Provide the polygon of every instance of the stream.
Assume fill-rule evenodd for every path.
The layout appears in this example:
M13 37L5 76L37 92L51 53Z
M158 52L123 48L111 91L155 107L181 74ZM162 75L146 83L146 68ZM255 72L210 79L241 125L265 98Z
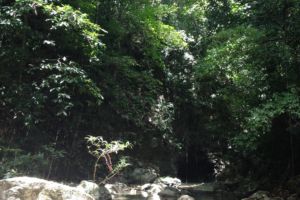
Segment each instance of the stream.
M216 192L209 182L208 184L184 184L178 187L182 194L187 194L192 197L196 200L237 200L233 193L227 191L217 190ZM141 193L132 194L128 193L123 193L115 195L114 196L113 200L178 200L179 197L174 197L160 196L156 194L151 196L152 195L146 196ZM192 198L188 199L184 198L181 199L184 200L192 200Z

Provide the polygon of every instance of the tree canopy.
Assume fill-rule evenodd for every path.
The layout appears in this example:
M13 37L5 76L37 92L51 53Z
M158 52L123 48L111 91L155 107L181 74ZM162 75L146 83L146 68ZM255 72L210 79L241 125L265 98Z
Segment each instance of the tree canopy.
M10 174L31 174L56 179L78 179L91 177L92 159L86 148L85 138L89 135L102 136L110 140L126 140L133 144L133 149L127 152L132 158L154 163L164 175L177 175L192 181L208 180L213 177L221 179L230 173L260 181L261 174L275 182L300 173L300 97L300 0L294 0L151 0L92 0L88 1L54 0L0 0L0 176L4 177Z

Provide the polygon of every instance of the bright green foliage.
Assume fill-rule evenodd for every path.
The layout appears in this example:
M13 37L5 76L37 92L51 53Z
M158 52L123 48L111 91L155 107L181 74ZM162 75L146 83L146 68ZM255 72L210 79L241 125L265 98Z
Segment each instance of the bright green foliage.
M272 98L260 107L255 109L251 111L251 116L247 118L247 120L244 126L244 130L242 134L238 135L234 140L235 145L243 151L251 151L256 150L257 146L259 145L259 141L262 136L271 131L272 125L273 125L272 120L281 116L287 115L293 121L299 120L300 116L300 101L298 92L294 89L290 92L286 92L278 94L274 94ZM292 128L291 126L287 128ZM292 124L289 125L292 126Z
M164 131L168 130L168 131L172 132L172 124L171 126L174 116L174 105L171 103L166 101L163 95L158 98L157 104L153 106L152 111L153 113L151 117L150 115L149 121L159 128L159 129Z
M56 43L60 44L63 48L59 50L64 51L74 51L74 56L82 51L82 54L90 58L90 62L93 59L98 59L97 56L99 56L99 46L103 44L99 41L99 37L100 27L89 20L87 15L75 10L69 6L54 6L53 4L45 6L45 13L51 17L45 21L50 22L50 30L53 31L53 35ZM66 37L62 37L65 35Z
M67 111L76 103L75 96L86 95L92 96L95 98L88 101L98 104L103 100L99 89L96 85L88 76L84 70L90 62L99 60L100 46L99 35L100 27L89 20L86 15L74 10L69 6L57 6L39 1L17 1L11 6L3 6L1 9L1 50L1 74L2 92L5 93L3 104L9 106L9 102L13 101L13 97L9 98L9 93L15 90L15 94L26 95L19 98L25 98L19 103L23 104L22 109L29 96L30 101L26 105L39 109L43 109L50 102L57 107L56 115L67 115ZM30 118L28 111L24 111L14 110L15 113L22 113L26 118ZM12 78L14 82L6 82ZM13 78L18 76L17 80ZM26 93L22 92L26 89ZM41 112L36 110L36 113Z
M8 58L9 55L16 55L21 58L25 59L25 56L35 55L37 62L40 57L53 58L54 54L59 54L75 61L89 61L96 59L95 57L99 55L99 44L100 46L99 35L100 27L89 20L86 14L83 14L78 11L76 11L69 6L56 6L38 1L29 0L27 1L18 1L12 6L2 6L1 11L1 17L2 23L1 30L2 30L1 39L6 42L2 44L2 47L6 47L7 51L2 52L1 56ZM78 60L78 55L82 57ZM17 49L12 46L14 44ZM18 54L15 52L21 52Z
M264 67L261 62L256 58L260 58L261 50L260 41L264 35L254 28L242 26L220 32L213 37L211 45L208 47L207 54L196 68L197 78L200 82L198 86L200 91L205 87L210 86L211 91L206 92L210 92L211 102L222 100L230 109L232 113L237 120L242 120L239 116L242 112L247 112L253 103L257 104L257 99L255 102L252 96L260 96L264 99L265 92L268 87L265 80Z
M108 1L100 1L99 5L99 9L110 7L110 9L106 9L106 16L100 16L99 19L108 33L105 38L107 42L107 53L103 64L104 72L100 75L104 81L107 88L104 92L108 99L113 99L110 103L117 112L125 119L129 121L133 121L137 126L149 129L154 124L148 121L152 114L152 110L158 98L163 92L164 82L163 78L167 72L166 68L164 55L162 52L169 49L185 49L187 44L184 40L183 35L172 26L161 20L176 11L176 7L158 3L153 3L149 1L139 1L135 2L119 1L114 2Z

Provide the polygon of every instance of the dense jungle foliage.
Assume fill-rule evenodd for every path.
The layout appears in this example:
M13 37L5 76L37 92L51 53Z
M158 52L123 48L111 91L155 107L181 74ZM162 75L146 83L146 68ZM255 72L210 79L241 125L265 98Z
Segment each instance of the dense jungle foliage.
M101 136L109 141L114 140L129 141L134 146L125 153L132 158L158 166L162 175L174 175L189 181L201 181L229 177L236 180L241 177L264 183L279 184L300 173L300 0L105 0L0 0L0 177L6 177L23 174L63 180L92 179L93 158L88 152L85 138L89 135Z

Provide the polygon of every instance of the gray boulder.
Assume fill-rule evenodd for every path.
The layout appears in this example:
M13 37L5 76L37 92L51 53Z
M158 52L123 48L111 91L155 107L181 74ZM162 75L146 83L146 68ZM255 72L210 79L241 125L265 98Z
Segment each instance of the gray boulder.
M111 179L110 182L112 183L119 182L134 185L142 185L148 183L153 183L155 179L159 177L159 168L155 165L148 163L143 162L133 159L129 159L128 162L131 165L128 167L116 176Z
M194 198L188 195L183 195L179 197L178 200L196 200Z
M158 194L155 194L151 195L148 197L147 196L147 200L162 200L160 196Z
M160 196L166 198L178 198L180 196L180 192L177 188L169 187L165 187L162 191L158 193L159 195Z
M105 186L100 186L99 189L100 196L99 200L112 200L112 195L109 191Z
M0 199L3 200L96 200L92 196L77 188L68 186L54 182L36 178L26 177L15 177L17 178L12 178L0 180Z
M177 178L167 177L159 177L161 178L157 178L154 182L156 184L160 184L171 187L177 187L181 185L181 180Z
M141 185L141 190L149 194L150 195L152 195L160 193L164 188L162 185L156 184L146 184L142 186Z
M241 199L244 200L271 200L270 196L269 198L270 193L266 191L258 191L256 192L249 197L247 198Z
M126 184L122 183L116 183L112 184L107 184L104 186L110 194L114 195L117 194L127 193L130 189Z
M112 196L109 191L105 186L100 186L95 183L88 181L81 181L81 183L77 186L77 190L78 189L90 195L96 200L112 200Z
M158 174L154 168L149 167L147 168L134 168L128 175L127 173L127 177L131 182L136 183L144 184L147 183L152 183L158 176Z
M77 190L78 189L92 196L95 200L99 200L100 198L100 190L99 186L95 183L88 181L81 181L81 183L77 186Z

